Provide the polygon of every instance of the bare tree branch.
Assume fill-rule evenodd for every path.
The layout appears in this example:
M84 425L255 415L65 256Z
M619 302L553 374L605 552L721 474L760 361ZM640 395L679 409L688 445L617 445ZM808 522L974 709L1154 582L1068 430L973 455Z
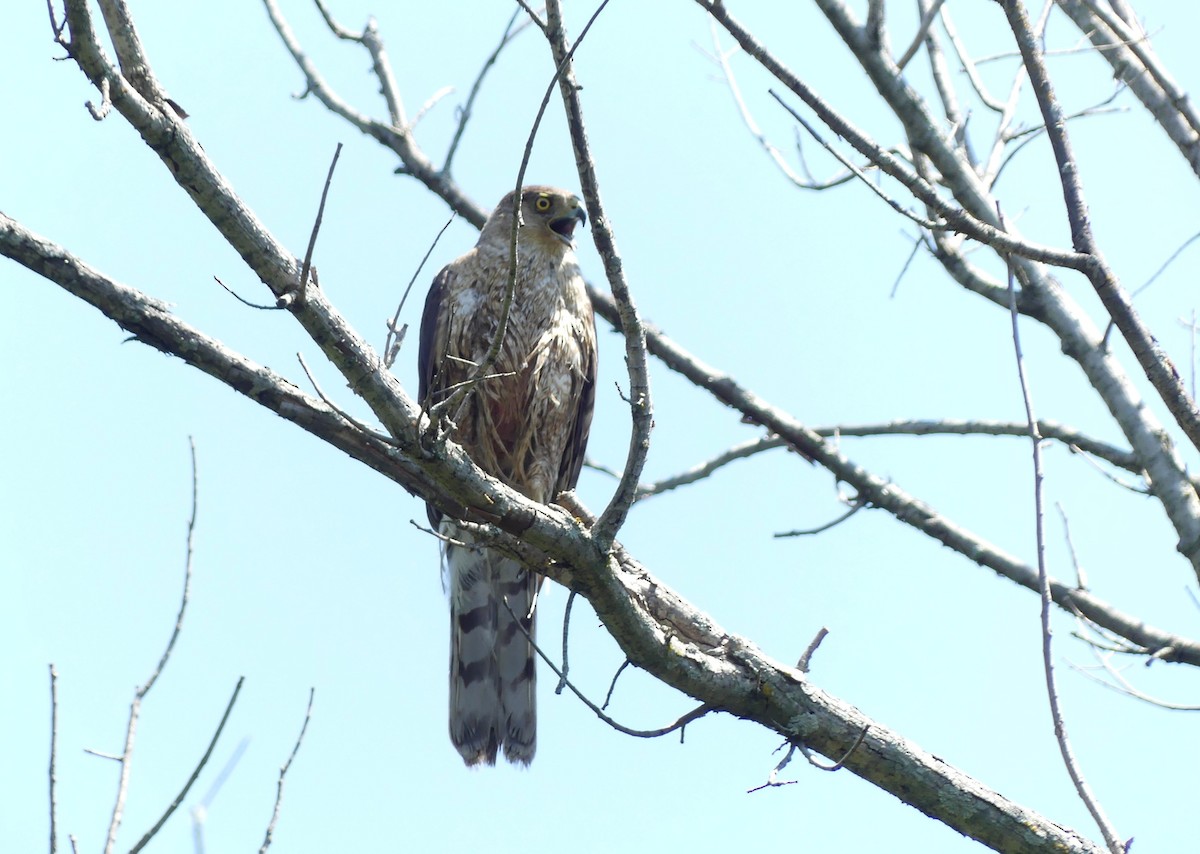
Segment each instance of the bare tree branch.
M1017 240L1015 245L992 237L996 222L995 204L978 174L938 130L939 122L840 0L815 0L849 48L905 129L914 150L929 158L962 207L949 206L932 193L927 181L913 175L831 109L718 4L697 0L755 59L809 105L822 120L901 182L915 195L967 235L1011 256L1022 287L1021 311L1040 318L1061 338L1063 351L1080 365L1093 389L1101 396L1147 471L1151 488L1179 535L1178 550L1200 575L1200 501L1179 455L1170 443L1163 441L1164 430L1114 358L1102 347L1102 339L1083 311L1036 261L1060 264L1094 276L1096 257L1078 253L1063 253ZM955 279L1004 305L999 289L993 289L943 242L944 265Z
M1128 11L1123 16L1116 10L1122 3L1113 3L1113 14L1106 12L1100 4L1078 0L1056 0L1057 5L1065 12L1095 47L1098 54L1111 65L1116 78L1126 83L1178 149L1193 172L1200 176L1200 113L1187 94L1181 89L1155 55L1149 41Z
M736 380L697 359L678 344L648 324L646 333L649 352L722 402L741 412L748 421L766 427L855 489L860 499L892 514L898 520L1032 591L1038 591L1037 570L937 513L933 508L901 489L896 483L867 471L829 446L810 428L741 386ZM1200 665L1200 644L1148 626L1141 619L1125 614L1092 594L1051 579L1054 602L1067 609L1076 608L1092 620L1148 650L1169 649L1172 656L1186 649L1183 660ZM589 291L598 313L615 326L620 318L609 298L593 288Z
M1019 845L1019 850L1099 850L1084 839L1008 802L809 683L798 671L770 660L746 640L728 634L655 579L626 552L611 534L589 536L584 515L537 505L483 476L454 445L429 436L428 421L318 290L290 310L391 433L390 443L344 422L329 407L290 390L285 382L203 337L186 341L200 354L186 353L179 336L192 331L146 297L115 284L5 218L0 218L0 248L134 328L141 339L201 367L254 399L263 399L296 422L316 427L437 506L455 508L536 568L589 599L631 663L715 709L757 721L804 750L812 749L988 845ZM277 297L303 281L302 264L278 244L228 188L174 112L152 107L104 57L80 0L70 0L71 51L94 84L167 164L193 199ZM645 330L646 344L673 367L822 465L858 489L860 497L980 562L1028 585L1033 570L950 523L902 490L853 464L803 424L691 357L654 331ZM977 207L988 191L976 176L969 185L962 148L938 132L927 138L910 135L915 170L893 156L897 172L913 178L911 190L925 204L955 210L974 237L1006 251L1037 250L1032 257L1083 264L1074 253L1061 253L1007 236ZM1185 550L1196 494L1177 457L1152 435L1152 416L1120 414L1110 401L1140 403L1132 393L1103 391L1179 535ZM1196 643L1168 635L1125 616L1086 592L1043 578L1050 597L1062 607L1076 609L1126 637L1135 652L1169 660L1198 662ZM1023 312L1064 329L1070 308L1037 265L1015 258ZM877 73L899 77L887 51L882 2L871 2L872 20L850 38ZM1062 333L1063 348L1091 370L1087 376L1126 381L1086 327L1077 326L1078 339ZM419 155L409 124L364 119L363 129L396 151L408 170L408 155ZM478 219L480 214L445 176L439 177L441 193ZM600 313L633 332L616 301L596 300ZM960 265L990 299L995 285ZM361 40L375 56L386 56L376 35ZM951 205L933 183L941 181L959 204ZM824 10L837 15L837 0L817 0ZM311 92L321 92L321 81L306 72ZM955 265L961 243L944 252ZM561 29L550 38L566 48ZM574 90L563 92L570 113ZM238 384L267 379L263 388ZM705 6L716 15L725 11L714 3ZM898 97L883 84L884 99Z

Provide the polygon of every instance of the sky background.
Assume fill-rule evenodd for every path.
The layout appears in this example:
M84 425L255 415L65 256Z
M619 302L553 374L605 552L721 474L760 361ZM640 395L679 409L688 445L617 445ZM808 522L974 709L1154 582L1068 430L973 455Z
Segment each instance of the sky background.
M641 741L612 732L541 669L539 754L531 770L465 771L445 734L447 620L435 541L417 530L425 508L393 484L187 366L135 342L96 311L13 263L1 261L0 425L0 836L14 853L47 849L48 663L59 670L58 828L88 851L101 849L116 790L116 764L82 751L120 752L132 694L158 662L178 608L191 497L189 435L200 463L192 598L174 655L142 709L119 848L126 851L165 809L201 757L239 676L246 684L209 765L151 851L193 852L189 811L206 801L223 766L245 749L207 806L206 851L256 849L271 815L278 769L290 752L314 686L313 720L289 778L272 851L762 850L964 852L983 849L850 774L789 766L790 786L747 795L774 767L779 737L729 716L709 716L678 737ZM612 2L576 56L606 206L640 310L684 346L812 427L924 417L1023 419L1007 315L949 282L931 260L919 255L892 293L910 250L912 228L858 184L819 194L790 187L746 131L712 61L709 23L695 4ZM704 483L638 504L620 538L652 573L775 658L794 661L822 625L832 630L814 661L813 682L1013 800L1098 839L1060 764L1043 695L1037 598L874 510L815 538L777 539L773 533L823 524L844 511L831 476L779 450L726 468ZM316 253L323 289L376 348L403 289L450 212L413 180L394 175L395 157L299 93L303 80L256 2L131 5L154 69L209 155L274 235L302 257L333 148L344 142ZM214 275L252 301L269 297L118 114L94 123L82 105L98 96L52 42L43 4L10 4L1 31L0 209L112 277L171 303L180 317L308 389L294 354L301 351L338 405L369 417L288 314L250 311L217 287ZM1068 726L1084 772L1133 851L1180 851L1194 845L1198 719L1120 697L1069 668L1093 661L1057 614L1056 659ZM1047 504L1061 503L1095 593L1152 624L1193 637L1200 631L1194 579L1157 504L1113 485L1080 456L1047 450ZM1101 247L1127 287L1142 285L1197 228L1197 182L1160 131L1138 111L1085 118L1071 128ZM1035 557L1028 444L1017 439L845 438L850 457L1022 559ZM418 143L439 162L466 94L513 11L508 3L390 4L329 0L335 16L352 28L377 15L410 117L438 89L455 87L418 125ZM554 68L539 33L525 31L487 77L453 170L470 197L489 207L512 186L531 122ZM800 77L884 144L900 136L839 39L812 4L731 4ZM669 476L759 434L730 411L652 361L656 427L645 479ZM1036 411L1119 444L1119 433L1048 334L1022 324ZM1034 240L1070 245L1054 168L1043 139L1027 147L1000 182L1007 216ZM282 9L331 85L362 112L384 111L365 51L331 37L310 3L284 0ZM1138 299L1138 308L1189 378L1196 251L1185 254ZM602 360L590 457L619 469L629 440L621 340L601 323ZM1164 61L1185 88L1200 86L1199 8L1162 1L1137 3ZM571 618L571 676L599 701L623 657L582 601ZM656 728L696 702L627 670L609 712L629 726ZM1109 95L1112 74L1096 56L1063 54L1050 63L1068 111ZM579 187L557 99L536 140L529 181ZM774 83L741 56L738 81L765 132L790 155L793 124L765 92ZM948 3L976 56L1012 49L996 4ZM1179 702L1200 703L1195 669L1131 664L1137 686ZM453 222L422 273L401 319L415 326L433 273L475 242L473 228ZM540 637L557 650L565 595L549 587L540 602ZM1073 576L1057 514L1047 520L1052 572ZM897 52L914 30L912 3L888 3ZM585 470L579 492L589 507L604 507L612 480ZM982 66L995 92L1006 93L1015 62L1003 58ZM1079 33L1055 13L1050 45L1074 47ZM585 233L579 251L586 276L602 281L600 262ZM415 390L415 335L394 369ZM1083 279L1064 275L1064 286L1094 310ZM821 175L837 169L809 143L810 162ZM575 6L567 23L578 34L592 7ZM986 142L991 119L981 111L971 129ZM922 54L911 67L915 85L926 85Z

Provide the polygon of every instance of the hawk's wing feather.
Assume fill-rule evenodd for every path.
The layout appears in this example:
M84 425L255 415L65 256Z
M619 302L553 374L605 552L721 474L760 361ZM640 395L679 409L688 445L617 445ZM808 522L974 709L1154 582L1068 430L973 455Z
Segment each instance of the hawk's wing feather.
M595 401L595 383L597 372L597 357L594 315L589 309L588 329L591 335L587 346L583 347L585 358L581 386L575 396L576 405L571 427L571 434L564 451L555 492L562 492L574 488L580 475L590 431Z
M439 400L444 389L444 381L437 368L445 353L448 319L444 310L446 293L454 273L448 264L435 277L426 298L419 331L418 358L418 405L426 407ZM432 504L427 504L427 516L435 531L443 516Z
M442 391L437 380L437 365L440 360L434 356L440 350L444 350L446 320L442 311L450 278L454 275L449 264L435 276L426 298L419 331L418 364L418 403L423 406L430 404L429 395Z

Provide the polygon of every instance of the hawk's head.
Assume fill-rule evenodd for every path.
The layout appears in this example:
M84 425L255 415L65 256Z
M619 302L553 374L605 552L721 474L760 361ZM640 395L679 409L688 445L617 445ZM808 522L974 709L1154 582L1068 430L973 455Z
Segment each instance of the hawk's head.
M573 248L574 230L579 225L586 225L587 215L580 199L569 191L547 186L526 186L521 193L521 227L520 237L522 241L531 240L548 246L563 245ZM501 232L504 240L508 240L513 208L513 195L511 191L502 199L485 224L484 231Z

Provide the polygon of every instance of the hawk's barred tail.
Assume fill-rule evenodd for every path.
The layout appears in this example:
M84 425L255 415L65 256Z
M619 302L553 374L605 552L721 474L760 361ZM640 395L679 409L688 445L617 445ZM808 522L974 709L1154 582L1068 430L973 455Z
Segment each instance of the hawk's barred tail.
M496 563L506 565L497 575L496 589L504 598L500 603L496 647L496 661L499 674L500 702L503 712L502 729L504 754L507 761L527 765L533 760L536 747L536 679L535 654L531 641L535 631L534 607L539 578L518 563L502 558L496 558Z
M446 554L451 608L451 645L449 687L449 727L451 739L467 765L494 764L501 746L508 761L529 764L534 756L536 740L535 675L532 646L518 622L533 636L532 606L538 579L517 562L488 550L448 545ZM443 522L442 531L461 540L462 532L452 523Z

